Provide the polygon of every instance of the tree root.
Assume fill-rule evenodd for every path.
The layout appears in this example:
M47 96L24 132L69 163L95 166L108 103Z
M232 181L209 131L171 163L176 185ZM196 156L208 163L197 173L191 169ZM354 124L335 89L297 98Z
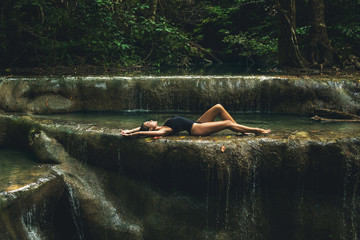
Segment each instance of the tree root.
M336 122L360 122L360 116L353 114L336 110L326 109L315 109L315 110L318 114L325 115L325 117L321 117L317 115L316 115L310 119L312 119L317 121Z
M360 119L336 119L326 118L320 117L317 115L316 115L310 119L318 121L334 122L360 122Z

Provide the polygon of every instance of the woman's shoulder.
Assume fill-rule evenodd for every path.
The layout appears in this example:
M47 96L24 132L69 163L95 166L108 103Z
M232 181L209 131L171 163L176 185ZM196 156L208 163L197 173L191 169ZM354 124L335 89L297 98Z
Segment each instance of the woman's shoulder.
M173 132L173 129L168 126L164 125L158 130L165 133L170 134Z

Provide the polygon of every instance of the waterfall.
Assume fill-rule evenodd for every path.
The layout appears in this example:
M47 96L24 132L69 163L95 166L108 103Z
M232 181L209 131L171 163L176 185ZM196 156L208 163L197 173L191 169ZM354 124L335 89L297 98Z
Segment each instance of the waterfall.
M205 175L206 177L206 225L207 229L210 229L209 222L210 215L209 211L210 197L210 177L211 175L210 170L210 166L208 165L206 169Z
M299 227L303 226L305 222L304 215L305 199L305 191L304 180L303 176L301 176L297 179L296 194L296 203L295 201L296 207L296 215L297 217L296 222Z
M229 196L231 181L231 170L230 166L227 165L226 168L226 173L227 178L226 183L226 192L225 209L225 229L229 229L228 223L229 221L228 217L229 213Z
M40 227L36 220L36 214L37 210L35 205L34 205L29 209L24 209L23 212L21 222L23 226L26 233L30 240L46 240L41 236L41 232Z
M118 167L120 175L123 176L124 174L124 167L123 163L121 159L121 155L120 148L117 148L117 155Z
M80 205L78 199L75 197L72 186L66 182L66 184L69 196L69 200L71 205L71 212L76 229L77 233L77 236L79 240L85 239L83 228L82 218L80 212Z
M79 147L79 149L80 161L86 164L87 162L87 155L88 157L87 149L88 145L87 147L87 142L84 140L83 140Z
M258 199L259 197L259 170L260 158L257 153L260 150L256 147L248 148L242 148L243 155L231 163L229 158L224 164L213 166L209 166L204 174L206 182L206 195L204 199L206 206L206 225L208 229L217 229L220 235L236 237L236 239L242 239L246 240L257 239L260 233L256 232L259 225L258 219L261 212L261 204ZM245 176L241 164L244 162L250 163L248 164ZM241 148L238 144L235 148ZM253 151L256 154L250 155Z
M250 198L252 210L252 222L254 222L255 216L255 205L257 198L256 199L257 187L258 168L259 161L257 156L255 155L254 161L252 165L251 174L251 182Z
M341 220L343 227L342 236L341 234L340 239L358 239L357 232L359 227L357 221L358 216L357 215L358 204L360 200L356 193L357 192L357 188L359 181L359 177L355 167L351 163L348 158L345 161L345 171L343 191L342 205L341 216Z
M70 201L74 208L74 217L76 220L79 216L80 208L84 211L91 211L87 213L90 214L96 213L95 219L91 219L92 221L96 221L104 228L105 234L115 234L118 232L131 232L136 235L141 232L141 228L137 225L128 222L124 217L120 215L118 210L108 198L104 191L104 187L96 175L95 172L85 165L73 159L71 161L67 160L60 165L55 167L55 171L64 176L64 179L69 187ZM80 239L85 239L84 236L83 227L81 221L76 221L76 227L78 231ZM91 209L83 208L77 199L87 200L85 202L91 205ZM93 226L86 226L91 228Z
M258 218L261 214L260 204L258 198L259 189L258 188L258 178L260 159L259 155L260 151L256 144L252 144L251 148L246 150L251 152L253 154L246 160L250 162L249 171L249 175L243 179L244 183L243 185L243 189L237 189L240 193L240 198L237 203L238 204L236 216L238 231L240 235L239 239L243 239L248 240L252 239L257 240L260 233L256 230L258 225Z

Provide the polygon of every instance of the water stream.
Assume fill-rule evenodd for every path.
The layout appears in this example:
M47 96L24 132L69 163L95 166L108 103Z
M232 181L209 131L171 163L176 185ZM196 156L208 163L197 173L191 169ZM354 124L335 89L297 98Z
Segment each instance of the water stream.
M11 192L19 190L36 182L43 175L47 176L51 166L45 164L37 163L35 156L30 154L23 151L16 150L10 149L0 149L0 192L6 191L7 192Z
M296 131L303 131L315 133L319 133L323 132L330 135L343 134L347 135L360 133L359 123L326 122L326 123L311 120L311 115L305 115L283 114L249 113L231 113L235 121L240 124L250 126L252 127L271 128L273 133L274 132L288 133ZM180 115L195 120L200 117L202 113L174 112L165 113L139 112L126 111L124 112L82 112L41 116L43 118L86 124L90 124L102 127L106 127L120 129L129 129L140 126L145 121L152 120L157 121L160 126L169 118L176 115ZM226 130L219 134L229 134L231 131Z

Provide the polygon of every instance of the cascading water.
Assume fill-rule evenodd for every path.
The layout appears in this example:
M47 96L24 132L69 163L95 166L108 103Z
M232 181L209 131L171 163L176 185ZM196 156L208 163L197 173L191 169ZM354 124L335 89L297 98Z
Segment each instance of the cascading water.
M42 235L41 233L41 229L38 222L36 220L36 213L37 211L36 206L33 206L29 209L23 209L22 219L21 223L22 222L24 229L27 234L28 238L31 240L45 240ZM43 211L47 208L44 208Z
M218 233L216 234L219 239L245 239L243 240L260 239L256 230L258 226L258 221L261 214L261 204L258 203L259 194L258 183L258 166L260 160L256 157L250 159L246 159L246 154L239 159L234 160L239 164L243 161L249 162L249 171L247 177L235 174L235 172L240 171L241 165L235 166L230 163L224 162L217 166L209 166L203 175L206 182L206 188L204 202L206 209L206 225L208 229L217 229ZM251 151L260 151L254 146L248 149L241 146L236 146L236 148L244 148L242 152ZM231 146L223 152L230 151L235 146ZM240 185L238 181L242 182Z
M87 163L87 143L85 140L79 147L79 160L83 162L83 163Z
M340 239L344 240L349 239L358 239L359 225L357 221L358 217L358 205L360 201L357 191L359 181L359 177L358 173L350 161L346 161L344 171L345 171L342 203L341 218L343 229L341 233Z
M69 199L71 207L71 212L74 224L75 224L77 236L78 239L81 240L85 239L83 222L82 221L82 217L80 211L80 206L79 201L74 194L72 186L68 183L66 183L67 189L69 195Z
M117 148L117 152L118 166L119 175L122 176L124 175L124 165L121 159L121 152L120 148Z
M223 227L227 230L229 229L229 225L228 227L229 221L228 217L229 211L229 201L230 201L229 197L230 193L231 177L231 168L228 166L226 166L226 195L225 212L225 227Z
M102 186L94 172L88 167L80 162L74 161L68 156L61 160L62 164L54 168L58 173L64 176L64 179L70 187L69 188L70 200L73 207L73 214L75 219L77 219L76 226L80 239L86 239L84 231L84 226L80 218L80 212L84 212L84 214L89 215L91 219L87 221L86 231L91 232L93 227L88 225L95 222L95 217L97 221L101 220L97 224L103 225L103 229L107 229L103 234L107 234L109 238L116 236L117 232L131 232L135 235L140 235L141 229L138 225L129 223L124 217L120 215L119 211L108 198L104 191L104 187ZM83 205L79 204L77 199L86 199L86 202L92 209L85 210ZM94 210L96 212L96 216L91 216Z
M259 218L261 214L261 204L258 203L259 194L258 193L258 170L259 162L258 155L257 153L252 156L250 160L249 172L248 176L244 180L243 189L237 189L240 193L240 198L236 204L238 204L237 211L236 215L234 213L235 218L238 222L237 224L239 228L237 231L239 231L239 239L249 240L253 240L260 239L259 236L260 232L256 231ZM252 144L252 148L247 151L257 152L260 150L256 148L256 144Z

